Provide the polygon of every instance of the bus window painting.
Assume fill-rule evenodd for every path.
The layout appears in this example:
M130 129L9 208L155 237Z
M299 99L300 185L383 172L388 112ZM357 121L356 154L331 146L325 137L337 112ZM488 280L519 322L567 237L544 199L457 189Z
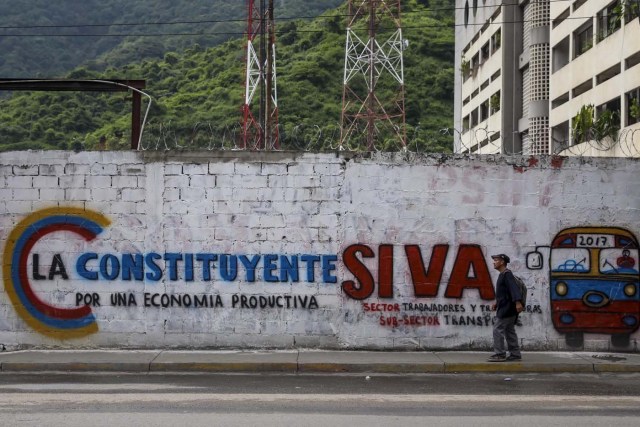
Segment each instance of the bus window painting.
M552 241L550 249L550 301L552 322L556 330L564 334L567 344L572 347L582 347L585 333L611 334L613 346L625 347L629 345L630 335L640 327L640 283L638 239L630 232L621 228L607 227L574 227L559 232ZM541 255L538 251L528 254L527 262L530 269L541 269L543 264Z

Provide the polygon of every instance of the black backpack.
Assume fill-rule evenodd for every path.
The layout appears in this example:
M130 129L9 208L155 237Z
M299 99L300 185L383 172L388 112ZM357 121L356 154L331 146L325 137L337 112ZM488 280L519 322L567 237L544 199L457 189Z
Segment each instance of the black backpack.
M521 302L524 308L525 306L526 308L527 291L528 292L527 288L522 278L516 275L512 273L512 274L519 289L522 297Z

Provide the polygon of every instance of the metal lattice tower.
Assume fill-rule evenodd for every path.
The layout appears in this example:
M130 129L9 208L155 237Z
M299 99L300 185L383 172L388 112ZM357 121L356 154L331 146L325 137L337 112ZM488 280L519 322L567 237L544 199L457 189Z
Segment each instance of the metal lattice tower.
M245 96L242 111L242 149L279 149L278 111L275 40L274 0L247 0L248 13L247 18L246 73L245 80Z
M341 125L341 147L350 146L366 146L367 150L384 149L393 146L406 148L405 94L403 52L407 44L402 35L400 11L400 0L349 0L345 62L343 85L343 103Z

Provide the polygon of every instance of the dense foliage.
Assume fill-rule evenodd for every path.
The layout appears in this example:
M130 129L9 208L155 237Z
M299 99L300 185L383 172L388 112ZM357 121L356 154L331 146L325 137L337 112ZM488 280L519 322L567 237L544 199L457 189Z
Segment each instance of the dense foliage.
M0 0L0 76L13 78L22 77L61 77L75 67L84 64L99 70L108 65L118 66L148 58L162 58L165 52L183 49L198 44L205 47L215 46L230 39L238 38L245 29L246 1L242 0L106 0L24 0L16 1ZM299 16L315 16L342 3L342 0L278 0L277 16L283 19Z
M145 134L148 142L154 140L171 147L191 142L210 147L212 139L228 138L238 127L243 96L244 42L240 36L209 49L200 44L173 51L157 46L163 57L126 62L122 59L142 48L155 49L155 43L146 38L138 48L135 41L127 42L66 74L71 78L91 78L146 79L148 92L154 99ZM327 140L315 148L329 148L339 126L342 97L342 70L344 65L345 25L345 10L342 6L312 21L286 20L278 23L278 89L283 148L300 148L299 142L310 137L301 133L321 128ZM35 92L14 94L8 99L0 100L0 150L39 148L77 149L124 148L129 147L130 117L130 95L116 94ZM440 129L451 127L453 112L453 0L408 0L403 5L404 37L410 41L405 54L406 101L408 134L412 150L451 151L451 135L441 133ZM281 2L302 5L309 2ZM221 5L233 3L222 1Z

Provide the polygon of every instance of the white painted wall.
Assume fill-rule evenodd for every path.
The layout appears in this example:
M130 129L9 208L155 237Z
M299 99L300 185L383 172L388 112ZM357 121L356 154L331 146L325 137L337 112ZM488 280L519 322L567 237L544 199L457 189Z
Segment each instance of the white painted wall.
M488 349L491 344L491 314L481 309L492 301L482 299L478 289L465 289L461 298L446 297L453 270L463 271L467 281L482 275L456 256L468 249L479 251L494 283L498 274L491 268L490 253L508 253L513 259L512 267L529 285L530 313L524 314L518 332L525 349L568 349L564 334L557 331L551 319L548 250L542 249L546 264L542 270L527 270L526 255L538 246L548 246L559 231L576 226L622 227L637 236L640 232L640 187L636 184L640 163L632 159L530 157L522 158L398 154L362 156L344 154L211 152L189 153L73 152L0 152L0 234L4 287L0 297L0 343L9 348L48 347L77 348L257 348ZM111 222L95 240L87 242L71 231L54 231L36 242L26 261L26 276L37 298L55 308L76 308L76 295L98 294L101 306L90 307L98 330L70 339L68 329L46 328L11 300L14 237L30 231L15 228L39 210L81 208L103 215ZM85 254L107 255L164 253L260 256L255 281L247 281L246 268L239 266L237 280L222 281L219 266L211 270L212 280L203 280L202 263L194 265L192 282L182 267L177 280L170 280L166 267L161 280L88 280L82 277L75 263ZM377 284L372 295L362 300L353 299L343 288L343 282L356 278L343 262L343 252L355 244L367 245L376 256L363 260L377 283L380 251L393 251L392 269L392 298L380 298ZM443 272L436 296L418 298L415 294L404 246L418 244L427 269L435 245L449 245ZM299 282L265 282L265 255L285 255L299 260ZM221 299L223 307L145 307L145 294L201 296ZM610 334L584 333L584 350L637 350L638 331L634 331L628 345L613 347ZM234 296L282 302L306 299L307 307L243 308L232 304ZM309 282L302 255L337 256L336 270L323 273L320 265L315 265L314 280ZM115 292L135 297L137 306L112 306L110 299ZM59 254L69 278L64 279L58 264L50 281L48 277L55 254ZM640 304L637 292L630 315L640 316ZM97 259L88 261L87 270L97 271ZM34 254L38 255L38 267L34 273Z

